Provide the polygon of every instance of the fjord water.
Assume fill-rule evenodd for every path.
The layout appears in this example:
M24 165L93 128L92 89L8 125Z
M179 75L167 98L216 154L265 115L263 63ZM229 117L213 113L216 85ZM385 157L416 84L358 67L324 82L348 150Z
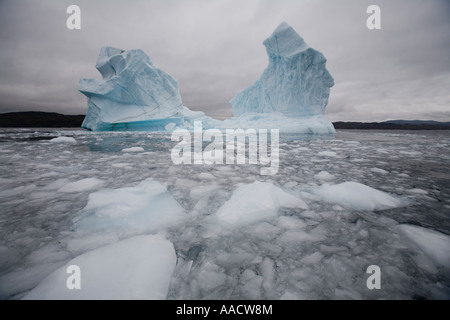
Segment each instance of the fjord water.
M175 144L168 133L130 132L94 132L60 129L0 129L0 297L4 299L20 299L50 274L76 257L142 235L156 235L174 244L176 262L167 295L169 299L450 299L450 266L445 264L450 255L446 247L450 234L450 131L341 131L327 137L286 135L280 137L280 165L277 175L261 177L259 165L173 165L170 155ZM388 208L355 206L355 200L368 195L355 193L355 199L323 192L327 187L356 187L357 192L364 185L395 199L396 204ZM217 213L234 206L230 199L239 198L239 190L245 190L253 217L239 224L225 225ZM381 272L381 290L369 290L366 285L369 265L379 265ZM258 217L259 193L271 197L272 189L283 196L283 201L275 196L265 203L265 213ZM149 214L167 212L166 223L160 224L142 218L147 209ZM297 199L297 205L283 205L291 195ZM119 220L103 220L97 225L98 217L115 219L124 213ZM122 265L120 270L132 271L134 266ZM69 139L50 140L58 136L73 137ZM141 225L131 223L134 216Z

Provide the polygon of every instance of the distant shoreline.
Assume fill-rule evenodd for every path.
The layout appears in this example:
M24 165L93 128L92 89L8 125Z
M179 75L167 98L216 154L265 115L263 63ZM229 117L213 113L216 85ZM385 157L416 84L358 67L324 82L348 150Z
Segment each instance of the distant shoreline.
M86 115L65 115L57 113L43 112L12 112L10 113L6 113L0 114L0 127L15 128L36 128L40 127L47 128L71 128L80 127Z
M86 115L65 115L57 113L45 112L12 112L0 114L0 127L9 128L37 128L41 127L46 128L80 128ZM383 122L333 122L335 129L349 129L372 130L450 130L450 122L425 121L419 120L394 120Z
M402 120L396 120L398 121L375 122L368 123L364 122L333 122L335 129L349 129L372 130L450 130L450 123L446 122L439 123L441 122L430 123L430 121L424 121L416 120L411 122Z

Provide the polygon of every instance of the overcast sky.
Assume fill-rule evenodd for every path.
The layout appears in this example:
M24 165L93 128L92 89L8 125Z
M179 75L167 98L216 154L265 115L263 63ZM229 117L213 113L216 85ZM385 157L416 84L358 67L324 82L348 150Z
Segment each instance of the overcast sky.
M0 112L23 111L49 111L67 114L84 114L87 109L86 98L77 90L79 78L102 78L94 66L101 46L113 46L124 49L142 49L148 54L155 66L165 71L177 79L184 105L220 119L232 116L232 108L228 101L237 93L257 80L267 65L268 61L263 42L282 21L286 21L304 38L308 45L323 53L327 59L327 67L337 84L332 88L326 114L331 121L381 121L391 119L430 119L450 122L450 1L446 0L322 0L85 0L0 0ZM81 30L67 30L67 6L75 4L81 8ZM381 30L367 30L367 6L377 4L381 9Z

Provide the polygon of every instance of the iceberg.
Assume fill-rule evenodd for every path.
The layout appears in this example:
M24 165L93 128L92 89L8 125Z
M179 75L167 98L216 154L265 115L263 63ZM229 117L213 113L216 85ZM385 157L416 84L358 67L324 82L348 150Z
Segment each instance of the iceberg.
M325 118L324 113L329 99L330 89L334 84L334 80L326 68L326 58L319 52L309 47L290 25L283 21L276 29L269 38L264 41L269 60L269 64L259 79L251 86L238 93L230 102L233 108L235 119L256 119L265 123L275 118L281 129L287 126L289 130L303 133L335 133L333 125Z
M209 128L226 129L231 128L278 129L282 132L308 134L325 134L336 133L333 125L324 115L331 88L334 84L334 80L325 67L326 59L321 53L309 47L301 37L284 21L264 43L269 57L269 65L258 80L251 86L239 93L231 101L235 117L222 121L210 118L200 111L193 111L183 105L176 80L163 71L155 67L148 56L141 50L126 50L110 47L102 47L96 65L103 79L80 79L79 91L88 97L88 112L81 127L94 131L172 131L176 128L184 128L192 130L194 121L202 121L205 129Z
M101 73L103 79L80 79L79 84L79 91L88 97L88 109L87 114L82 124L83 128L94 131L119 130L146 130L157 131L164 130L169 123L180 124L184 121L182 115L183 107L177 81L165 72L155 67L148 56L141 50L126 50L110 47L102 47L96 65L97 70Z

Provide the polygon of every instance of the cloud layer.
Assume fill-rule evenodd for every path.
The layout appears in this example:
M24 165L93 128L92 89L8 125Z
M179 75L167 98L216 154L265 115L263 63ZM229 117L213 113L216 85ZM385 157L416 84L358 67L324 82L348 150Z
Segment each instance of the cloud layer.
M280 22L286 21L301 35L310 46L322 52L328 60L327 67L335 79L326 113L331 121L380 121L390 119L431 119L450 122L450 13L450 3L445 0L422 1L418 0L379 1L351 0L329 1L269 0L132 0L60 1L0 0L0 99L0 112L35 110L51 111L69 114L81 114L86 112L86 100L77 90L79 78L100 78L94 67L100 47L108 45L126 49L141 48L148 54L155 65L178 79L184 104L194 110L201 110L214 117L222 119L232 116L232 109L228 101L238 92L251 84L260 76L267 64L267 58L262 41L270 35ZM382 30L371 30L366 29L367 6L377 3L381 8ZM70 31L66 27L66 7L76 3L81 9L81 30Z

